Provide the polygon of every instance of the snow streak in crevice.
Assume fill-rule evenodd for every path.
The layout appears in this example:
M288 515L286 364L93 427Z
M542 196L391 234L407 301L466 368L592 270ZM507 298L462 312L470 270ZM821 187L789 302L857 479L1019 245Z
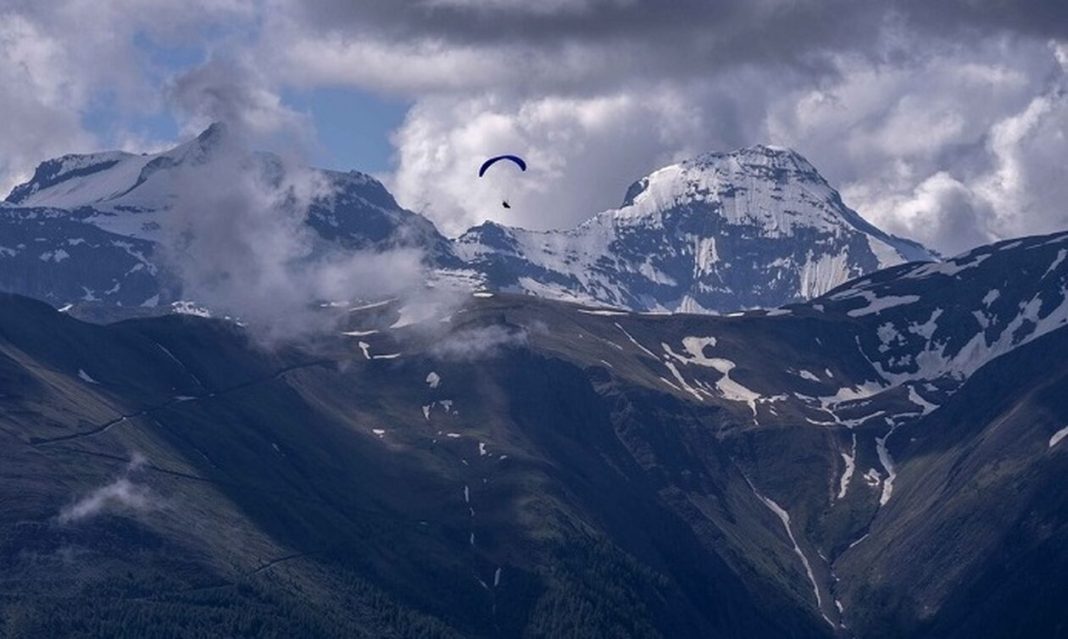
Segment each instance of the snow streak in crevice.
M839 491L836 498L841 499L845 498L852 478L855 471L855 465L857 449L857 440L856 433L852 432L852 446L849 454L844 453L840 453L844 461L845 467L839 483Z
M789 513L773 500L761 494L751 482L746 480L755 496L772 512L780 519L795 553L801 561L807 576L812 586L816 601L816 606L822 617L834 628L834 622L826 616L822 607L823 603L821 593L809 560L801 548L793 532Z

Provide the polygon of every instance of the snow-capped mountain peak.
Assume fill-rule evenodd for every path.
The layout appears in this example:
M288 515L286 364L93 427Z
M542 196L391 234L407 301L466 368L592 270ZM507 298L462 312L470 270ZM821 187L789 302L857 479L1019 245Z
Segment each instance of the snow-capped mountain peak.
M877 246L876 256L883 267L906 261L927 261L933 255L917 243L890 236L875 227L844 205L839 194L802 155L789 148L769 145L757 145L723 153L708 153L658 170L633 184L628 190L621 208L610 212L621 224L662 213L681 206L718 209L714 212L732 224L759 227L767 237L788 236L798 227L814 228L838 235L856 230L869 235L885 246Z
M399 206L385 187L371 176L354 171L347 173L291 166L274 155L224 144L230 132L225 125L215 123L196 137L160 153L138 155L120 151L66 156L41 163L30 181L15 187L4 203L0 231L0 288L33 296L61 306L82 301L125 307L158 307L183 298L169 274L162 269L156 250L165 237L176 205L188 197L197 180L218 180L213 186L231 187L225 180L234 173L233 163L253 172L262 184L283 185L288 170L305 173L317 187L303 214L318 241L314 250L385 250L399 246L420 248L433 266L459 268L447 240L439 234L430 221ZM200 165L208 170L186 171Z
M76 199L79 203L101 201L121 193L124 187L128 188L128 180L99 180L102 174L122 174L135 176L147 160L147 156L141 156L119 151L68 155L43 162L37 167L30 181L16 186L6 198L7 203L23 206L47 206L61 208Z
M226 134L226 126L215 122L195 138L166 151L152 154L137 154L120 151L68 155L40 163L29 181L15 187L7 197L6 202L23 207L42 207L70 209L88 206L112 208L116 206L156 208L152 205L162 205L168 197L160 192L135 194L156 172L184 164L206 163Z
M757 145L726 153L707 153L657 170L632 185L624 197L623 208L638 206L639 210L650 211L664 208L678 202L702 198L747 182L766 181L781 185L789 181L807 182L830 189L813 166L799 154L788 148L763 145Z
M458 253L479 263L493 287L641 310L702 312L773 306L817 296L854 277L903 262L934 260L936 256L916 243L885 234L846 206L839 195L807 160L791 149L760 145L726 153L709 153L657 170L631 185L620 208L601 212L571 231L539 233L487 224L466 233L457 242Z
M845 205L837 193L805 158L790 149L761 145L724 153L708 153L655 171L630 186L621 207L599 213L571 230L534 232L486 222L451 242L440 235L429 220L400 207L382 184L368 175L311 169L325 188L308 207L307 222L322 240L346 250L416 245L425 252L427 264L447 278L454 275L490 288L641 311L676 312L716 312L757 307L775 307L821 295L848 280L898 263L936 259L922 246L881 232ZM130 278L156 277L152 246L160 240L174 206L187 194L190 179L223 180L228 172L201 171L193 178L180 170L225 158L227 128L216 123L195 138L164 152L138 155L119 151L67 156L42 163L30 181L15 188L7 199L3 222L10 227L0 259L25 261L25 273L12 276L12 289L63 304L83 299L138 305L157 299L157 291L149 279L133 287ZM257 170L270 185L292 168L270 153L248 153L236 160ZM118 257L109 261L92 257L97 243ZM16 284L41 271L40 283L25 287ZM100 274L91 283L83 276L87 270ZM47 275L58 268L71 275Z

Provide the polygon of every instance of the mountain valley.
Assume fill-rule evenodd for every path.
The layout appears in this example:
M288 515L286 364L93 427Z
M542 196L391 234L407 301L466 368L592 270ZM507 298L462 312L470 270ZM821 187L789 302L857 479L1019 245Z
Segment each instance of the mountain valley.
M0 524L3 632L8 636L191 636L487 636L952 637L1058 636L1068 624L1060 602L1068 560L1062 479L1066 474L1068 273L1068 233L1003 242L939 263L903 264L857 279L808 302L723 316L638 313L509 294L475 293L461 306L412 324L397 301L353 307L336 334L264 350L234 322L184 315L132 319L103 326L84 323L41 303L8 294L0 304L0 417L4 514Z

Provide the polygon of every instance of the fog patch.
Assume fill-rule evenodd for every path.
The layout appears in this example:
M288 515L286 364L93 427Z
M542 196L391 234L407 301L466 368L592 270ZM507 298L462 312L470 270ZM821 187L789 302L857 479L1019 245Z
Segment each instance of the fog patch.
M122 475L109 483L95 489L61 510L58 516L59 522L63 524L73 524L92 518L104 512L148 511L158 508L161 502L160 498L146 486L133 482L130 477L146 463L144 456L136 452L123 471Z
M440 359L459 361L472 361L496 356L502 349L525 345L528 340L528 331L522 328L494 325L482 327L462 329L444 336L430 349L431 355Z
M312 204L334 197L337 187L321 172L307 167L303 157L304 132L300 118L285 110L266 88L244 85L253 80L225 64L208 65L174 82L172 101L195 122L215 121L186 158L174 170L174 192L181 194L168 214L161 249L164 265L180 281L183 297L245 323L256 338L267 342L304 337L335 328L341 317L328 302L409 297L424 289L426 279L421 249L392 246L403 241L404 229L400 229L393 243L385 248L345 249L321 238L308 224ZM255 151L270 145L286 149L281 155Z

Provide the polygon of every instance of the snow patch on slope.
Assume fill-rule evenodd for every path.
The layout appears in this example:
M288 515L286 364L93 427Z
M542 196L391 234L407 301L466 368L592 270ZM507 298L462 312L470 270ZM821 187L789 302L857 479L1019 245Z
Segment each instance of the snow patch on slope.
M846 314L852 317L859 317L872 314L877 314L884 310L920 301L920 296L916 295L892 296L879 297L874 293L870 291L863 291L859 294L869 302L867 306L848 311Z
M887 442L889 438L893 433L896 427L892 427L884 436L876 438L877 455L887 474L886 478L883 480L882 489L879 501L881 507L887 504L892 495L894 482L896 478L896 470L894 463L887 446Z
M810 251L809 257L801 269L800 280L800 296L805 299L810 299L821 295L850 279L852 274L848 262L848 255L843 253L835 255L824 254L814 260Z
M1050 438L1048 446L1049 448L1053 448L1055 446L1066 437L1068 437L1068 426L1058 431Z
M852 435L852 447L849 453L840 453L845 465L845 468L839 482L839 491L837 495L837 499L842 499L846 497L849 486L855 471L855 467L857 448L857 437L855 431Z

